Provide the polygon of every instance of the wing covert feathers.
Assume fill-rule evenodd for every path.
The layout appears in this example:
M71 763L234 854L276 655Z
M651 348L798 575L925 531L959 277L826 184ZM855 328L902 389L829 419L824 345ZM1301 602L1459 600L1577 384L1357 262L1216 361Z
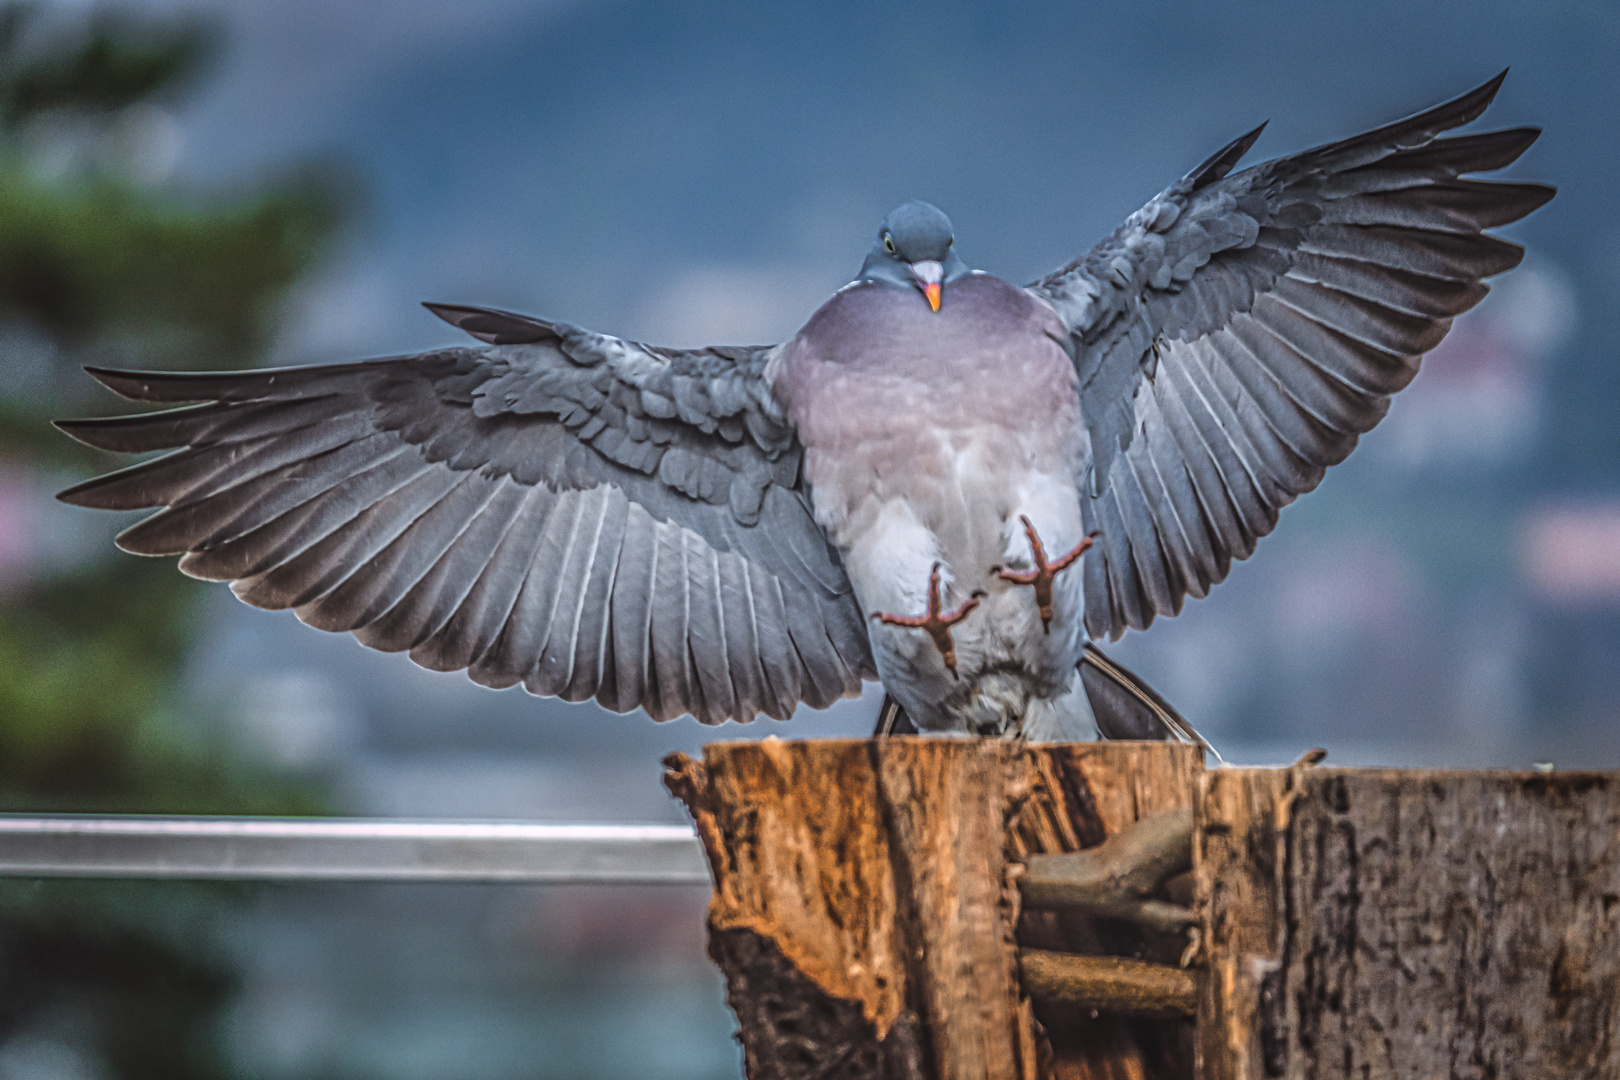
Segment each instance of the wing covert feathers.
M97 379L127 397L180 406L136 416L60 424L81 442L117 452L167 454L75 486L59 497L78 506L159 510L118 538L126 551L177 556L189 576L228 581L238 597L258 607L292 608L303 621L440 670L464 670L479 683L578 701L593 698L617 712L642 707L659 720L690 712L706 722L789 716L800 702L828 705L875 675L864 629L841 565L814 523L798 481L797 442L762 385L764 350L657 350L511 314L439 305L433 310L492 345L330 367L195 375L95 370Z
M1416 377L1421 358L1487 290L1484 279L1518 265L1524 249L1484 231L1518 220L1553 198L1553 187L1468 178L1512 164L1540 134L1531 128L1442 137L1441 133L1480 117L1502 84L1501 74L1474 91L1415 116L1354 137L1231 173L1259 131L1237 140L1148 203L1095 250L1030 287L1055 308L1070 330L1092 454L1082 496L1086 527L1103 533L1086 564L1087 630L1098 640L1179 611L1185 595L1203 596L1274 527L1281 508L1319 483L1326 467L1341 461L1388 410L1390 397Z

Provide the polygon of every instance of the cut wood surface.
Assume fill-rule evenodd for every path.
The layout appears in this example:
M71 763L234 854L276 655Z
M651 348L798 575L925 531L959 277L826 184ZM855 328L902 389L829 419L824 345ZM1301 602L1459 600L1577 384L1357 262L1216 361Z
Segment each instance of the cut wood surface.
M1002 741L893 738L883 740L725 743L706 746L702 764L676 754L668 760L670 787L690 808L716 877L708 918L711 954L724 972L752 1080L807 1077L1026 1080L1047 1076L1073 1080L1186 1080L1191 1065L1188 1022L1100 1016L1062 1001L1032 1004L1019 984L1018 941L1036 948L1138 953L1154 961L1179 952L1180 940L1158 941L1082 913L1029 912L1020 919L1016 864L1032 853L1079 851L1157 810L1190 806L1202 760L1195 746L1124 743L1031 748Z
M1197 888L1207 929L1199 1045L1202 1080L1448 1078L1563 1080L1620 1078L1620 775L1587 773L1490 773L1371 769L1229 770L1207 774L1195 850Z

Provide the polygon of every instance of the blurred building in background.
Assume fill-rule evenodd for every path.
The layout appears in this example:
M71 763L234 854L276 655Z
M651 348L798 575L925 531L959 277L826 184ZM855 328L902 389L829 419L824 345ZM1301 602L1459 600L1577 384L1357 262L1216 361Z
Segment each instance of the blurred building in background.
M1284 761L1317 744L1339 763L1620 766L1620 363L1606 331L1620 308L1620 221L1611 212L1620 151L1607 128L1620 103L1620 10L1611 6L1423 3L1058 5L660 4L645 0L256 0L142 0L114 18L78 2L6 9L0 200L0 794L5 809L245 811L308 808L349 814L679 821L659 782L659 757L719 737L864 735L877 696L794 719L718 730L489 691L247 607L156 562L114 554L108 516L66 509L48 494L103 465L44 426L45 418L117 407L75 369L83 361L185 368L334 361L441 346L457 335L415 306L422 299L506 306L667 345L780 340L856 270L881 214L906 198L927 198L950 212L970 263L1024 281L1074 257L1212 149L1269 116L1256 158L1298 150L1428 106L1514 67L1486 126L1541 125L1547 134L1513 172L1560 185L1558 199L1507 233L1531 253L1435 352L1379 428L1205 601L1114 646L1236 761ZM347 886L226 891L0 885L0 1080L119 1080L162 1068L173 1076L356 1080L738 1075L719 983L702 957L699 891Z

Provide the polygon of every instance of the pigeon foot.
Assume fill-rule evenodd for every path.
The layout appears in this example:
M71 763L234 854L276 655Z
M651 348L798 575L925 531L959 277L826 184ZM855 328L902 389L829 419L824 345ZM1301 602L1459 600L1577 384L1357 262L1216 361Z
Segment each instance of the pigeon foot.
M871 618L884 624L922 630L928 633L954 679L958 676L951 627L960 623L980 604L984 592L976 590L959 608L949 612L941 612L940 562L932 565L929 579L927 613L917 617L875 613Z
M1015 584L1033 586L1037 606L1045 630L1049 635L1051 622L1054 616L1053 583L1057 574L1073 565L1092 545L1099 532L1094 532L1086 536L1070 551L1051 563L1047 561L1045 550L1036 530L1027 516L1021 515L1020 519L1031 547L1035 569L1026 572L1014 571L999 567L994 568L994 573L1003 580Z

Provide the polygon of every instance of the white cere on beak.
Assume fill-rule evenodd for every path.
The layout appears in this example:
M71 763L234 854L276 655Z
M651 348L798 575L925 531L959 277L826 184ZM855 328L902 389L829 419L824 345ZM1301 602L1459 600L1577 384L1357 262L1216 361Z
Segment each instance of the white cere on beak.
M919 285L926 286L932 284L938 284L942 281L943 273L942 262L931 260L927 260L909 264L911 272Z

